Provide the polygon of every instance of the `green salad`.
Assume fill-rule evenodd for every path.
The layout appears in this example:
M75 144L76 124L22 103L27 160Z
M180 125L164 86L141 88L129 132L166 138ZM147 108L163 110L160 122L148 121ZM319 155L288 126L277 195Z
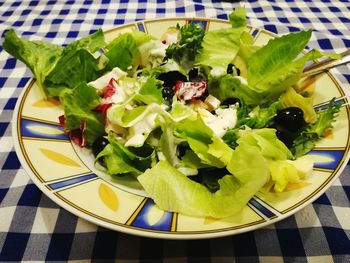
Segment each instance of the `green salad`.
M327 108L316 112L313 106L314 90L300 86L301 75L307 62L325 56L337 57L314 49L303 52L311 36L311 31L301 31L274 38L263 46L255 46L253 38L246 29L246 9L238 8L228 16L232 27L206 32L200 24L190 21L182 26L176 25L165 32L160 39L136 30L121 34L107 44L102 29L64 47L40 41L29 41L18 37L12 28L6 32L3 46L6 51L25 63L32 71L45 97L58 97L63 104L64 114L58 118L60 123L73 142L92 150L97 162L113 177L129 176L136 178L146 192L160 208L192 216L223 218L238 213L258 191L283 192L290 183L298 182L312 172L313 162L303 156L310 151L332 126L340 106L330 101Z

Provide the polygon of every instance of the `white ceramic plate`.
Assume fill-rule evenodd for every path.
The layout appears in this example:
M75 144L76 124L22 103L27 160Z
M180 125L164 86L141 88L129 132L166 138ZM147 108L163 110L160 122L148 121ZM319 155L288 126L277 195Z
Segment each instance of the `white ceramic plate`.
M288 185L288 191L281 193L270 192L266 193L259 192L238 215L220 220L209 218L195 218L161 210L156 206L152 200L146 197L137 183L126 179L112 180L111 177L95 169L91 154L73 145L59 125L58 116L63 114L62 106L55 100L44 100L34 79L26 87L18 101L13 118L13 133L16 151L22 165L35 184L50 198L59 205L74 214L89 221L107 228L131 234L156 238L179 239L189 239L210 238L236 234L256 229L281 220L293 214L310 203L322 194L341 173L349 158L349 106L342 107L339 115L334 125L334 132L318 143L313 151L307 155L315 161L313 174L301 182ZM178 24L182 25L192 20L178 18L139 22L117 28L106 32L106 40L111 40L121 33L137 29L159 37L169 27ZM347 93L330 73L319 75L312 84L316 89L315 107L321 107L334 97L343 102L347 102L343 98ZM230 24L222 20L197 19L193 22L200 23L208 30L230 27ZM247 27L255 38L256 44L264 44L270 39L274 37L272 33L259 29Z

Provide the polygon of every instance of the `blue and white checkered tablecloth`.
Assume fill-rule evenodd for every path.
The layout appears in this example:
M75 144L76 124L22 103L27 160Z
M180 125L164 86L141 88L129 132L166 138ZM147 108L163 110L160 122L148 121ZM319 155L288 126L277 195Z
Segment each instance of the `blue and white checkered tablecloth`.
M0 209L0 262L17 261L85 261L150 262L327 262L350 262L350 165L346 168L340 177L329 190L313 203L287 219L265 228L243 234L210 240L182 241L159 240L132 236L105 229L83 220L59 207L44 195L31 181L21 166L14 150L10 124L17 99L32 75L29 69L9 55L0 47ZM45 1L13 0L0 1L0 34L2 43L5 31L12 27L21 35L58 44L65 44L84 36L100 28L107 29L137 20L171 17L201 17L226 19L233 8L242 5L246 6L250 24L279 33L301 29L312 28L315 32L310 46L329 51L341 52L350 47L350 0L306 0L302 1L290 0L255 0L235 2L212 0L166 0L149 1L145 0L95 1L49 0ZM350 88L350 66L342 66L334 72L345 87Z

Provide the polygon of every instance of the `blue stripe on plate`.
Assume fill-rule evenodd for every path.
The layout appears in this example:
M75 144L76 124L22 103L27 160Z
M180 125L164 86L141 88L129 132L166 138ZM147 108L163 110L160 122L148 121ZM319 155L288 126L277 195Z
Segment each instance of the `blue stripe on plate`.
M31 120L25 119L21 119L20 127L22 136L37 138L53 139L64 140L69 140L69 137L65 134L63 129L61 126L52 124L45 123L38 121ZM46 131L45 128L49 128Z
M252 29L251 34L254 38L255 38L260 30L258 29Z
M256 200L253 198L249 201L249 205L250 204L260 212L264 215L269 218L275 217L276 216L273 212L269 210L264 206Z
M54 190L59 189L64 187L69 186L86 181L90 179L98 177L97 176L97 175L93 173L89 174L87 174L77 177L68 179L54 183L48 184L49 187Z
M135 227L143 228L162 231L171 231L171 228L173 213L164 211L164 213L161 217L155 224L151 225L149 222L149 214L150 210L155 204L152 199L148 199L143 207L134 220L131 225Z
M140 23L137 23L137 27L139 31L144 32L146 32L144 25L141 21Z
M320 156L319 161L315 158L314 168L320 168L324 169L335 170L344 156L345 150L339 150L325 149L327 150L319 149L321 150L316 149L311 151L306 155L313 155Z

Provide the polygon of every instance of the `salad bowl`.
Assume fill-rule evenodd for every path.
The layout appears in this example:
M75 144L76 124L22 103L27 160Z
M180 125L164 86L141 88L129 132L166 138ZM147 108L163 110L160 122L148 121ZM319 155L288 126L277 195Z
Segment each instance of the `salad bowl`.
M90 151L79 147L72 142L61 127L58 119L63 113L63 108L58 100L44 98L35 80L31 80L27 85L17 103L12 124L12 128L16 152L22 165L32 180L42 192L60 206L79 217L106 228L134 235L156 238L173 239L190 239L213 238L237 234L261 228L289 217L315 200L338 178L349 160L349 119L350 110L347 99L348 94L331 73L327 72L315 77L312 83L317 91L313 105L317 109L325 108L333 97L337 103L342 104L332 132L316 144L315 148L305 156L314 161L314 167L311 175L297 183L289 184L285 191L279 193L272 191L259 191L238 214L222 219L207 217L194 217L162 210L147 195L135 180L122 177L118 178L109 176L98 168ZM208 31L232 26L227 21L211 19L201 19L177 18L169 19L142 21L108 30L105 34L107 41L113 39L118 35L136 29L158 37L170 27L191 22L200 24ZM252 34L256 45L262 45L277 36L272 33L262 29L247 26L247 30Z

